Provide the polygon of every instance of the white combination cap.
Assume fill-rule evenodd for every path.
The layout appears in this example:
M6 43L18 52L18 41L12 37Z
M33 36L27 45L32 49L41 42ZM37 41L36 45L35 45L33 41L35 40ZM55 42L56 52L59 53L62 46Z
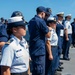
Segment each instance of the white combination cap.
M61 12L57 13L57 15L62 14L64 14L64 12Z
M47 23L53 23L51 22L56 23L56 19L54 17L50 17L47 19Z
M55 15L63 17L64 16L64 12L60 12Z
M47 21L52 20L50 21L55 21L57 20L53 17L49 17L47 20Z
M15 16L17 17L13 17L8 19L8 23L12 23L16 22L23 21L21 16Z
M71 14L67 14L66 17L69 16L71 17L72 15Z
M21 16L15 16L17 17L12 17L8 19L8 22L7 29L9 29L13 27L21 26L25 26L27 23L23 20Z

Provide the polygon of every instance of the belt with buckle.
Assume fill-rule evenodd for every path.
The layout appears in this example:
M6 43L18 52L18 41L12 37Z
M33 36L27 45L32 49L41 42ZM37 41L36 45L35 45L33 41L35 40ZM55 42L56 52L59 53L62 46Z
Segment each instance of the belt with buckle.
M26 70L26 72L18 73L11 73L11 75L28 75L27 72Z
M53 47L58 47L58 45L54 46L50 46Z

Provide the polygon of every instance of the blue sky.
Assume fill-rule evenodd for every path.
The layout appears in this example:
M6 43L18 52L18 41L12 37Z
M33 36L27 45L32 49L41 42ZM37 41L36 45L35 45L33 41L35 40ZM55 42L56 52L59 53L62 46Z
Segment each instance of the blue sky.
M57 15L55 14L59 12L63 12L66 14L64 15L71 14L72 14L72 18L74 18L75 16L75 0L0 0L0 17L4 17L6 19L10 18L11 15L13 11L17 11L17 10L22 12L26 20L29 21L36 13L36 8L39 6L50 7L52 10L53 15Z

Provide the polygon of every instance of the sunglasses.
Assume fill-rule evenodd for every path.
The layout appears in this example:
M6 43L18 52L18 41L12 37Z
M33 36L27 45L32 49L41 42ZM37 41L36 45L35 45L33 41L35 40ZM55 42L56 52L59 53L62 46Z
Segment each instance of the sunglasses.
M72 18L67 18L70 19Z

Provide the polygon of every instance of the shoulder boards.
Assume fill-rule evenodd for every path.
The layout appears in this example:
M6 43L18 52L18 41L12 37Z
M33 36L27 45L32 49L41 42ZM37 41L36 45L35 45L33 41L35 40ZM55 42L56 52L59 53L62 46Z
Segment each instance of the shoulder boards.
M10 44L10 41L9 41L4 44Z
M9 44L14 40L9 40L9 41L4 44Z
M68 23L68 21L64 21L67 23Z
M59 22L56 23L59 24Z

